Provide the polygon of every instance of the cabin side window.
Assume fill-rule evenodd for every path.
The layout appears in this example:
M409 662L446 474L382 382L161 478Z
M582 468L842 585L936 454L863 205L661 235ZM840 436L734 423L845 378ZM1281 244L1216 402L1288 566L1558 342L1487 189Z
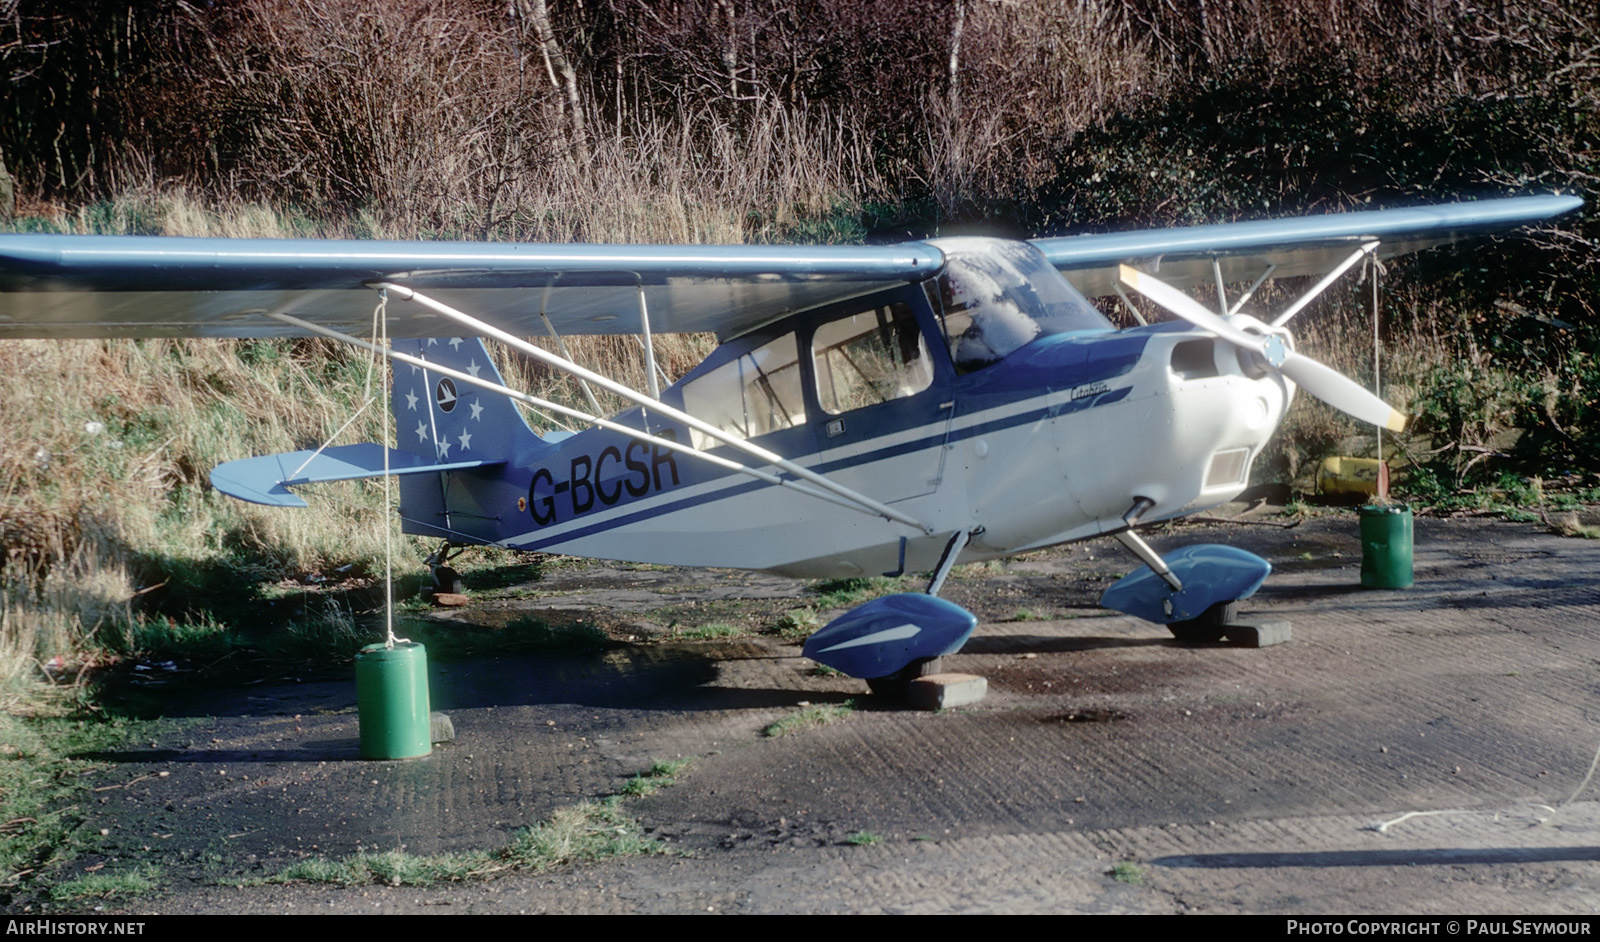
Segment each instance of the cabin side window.
M871 405L908 397L930 387L934 374L922 332L910 305L899 302L828 322L818 327L813 336L812 352L819 403L826 412L836 415Z
M796 335L789 333L759 346L682 385L684 409L690 414L735 436L746 439L804 424L806 418ZM700 449L714 447L720 443L701 431L691 430L693 447Z

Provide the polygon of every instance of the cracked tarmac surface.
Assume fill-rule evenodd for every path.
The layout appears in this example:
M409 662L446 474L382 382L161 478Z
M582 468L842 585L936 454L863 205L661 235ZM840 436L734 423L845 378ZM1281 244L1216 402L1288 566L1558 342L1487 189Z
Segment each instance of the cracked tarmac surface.
M1592 789L1551 815L1582 781L1600 740L1595 665L1600 662L1600 541L1562 539L1531 525L1481 519L1418 520L1413 589L1361 590L1355 518L1331 514L1289 529L1269 524L1185 524L1151 536L1158 551L1193 542L1230 542L1268 557L1276 570L1244 616L1291 620L1292 641L1264 649L1176 644L1162 628L1093 607L1106 583L1135 565L1105 540L965 569L944 594L980 614L978 634L945 668L986 676L991 694L978 705L933 715L875 704L852 678L817 676L795 646L766 636L703 643L630 643L592 654L482 657L431 665L434 708L450 714L459 738L423 760L357 761L354 683L345 678L235 689L173 702L183 720L162 741L115 756L95 822L128 859L156 859L168 876L161 895L107 908L135 912L944 912L1592 913L1600 903L1600 805ZM677 785L625 805L670 853L436 887L227 886L304 858L400 848L416 853L496 847L559 807L615 791L655 760L691 758ZM712 595L781 609L805 602L804 584L760 575L593 568L557 571L521 597L481 600L479 608L607 612L613 635L660 633L652 612ZM859 708L841 722L775 739L760 731L799 706L854 700Z

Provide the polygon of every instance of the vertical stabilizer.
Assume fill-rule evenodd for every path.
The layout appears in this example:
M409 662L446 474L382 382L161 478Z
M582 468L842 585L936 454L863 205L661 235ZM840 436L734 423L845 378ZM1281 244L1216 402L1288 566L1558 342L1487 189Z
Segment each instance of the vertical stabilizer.
M396 420L396 448L436 462L478 460L506 461L508 465L480 473L442 473L401 478L401 515L406 533L445 538L457 543L494 542L503 538L508 516L516 513L516 497L526 494L526 483L517 484L515 468L532 454L547 449L509 398L408 363L395 363L391 406ZM504 384L481 339L470 337L393 340L393 349L484 380Z
M411 364L395 363L392 409L396 418L397 448L433 459L508 458L520 438L534 433L513 403L504 396L442 376ZM503 379L479 337L393 340L393 349L502 385Z

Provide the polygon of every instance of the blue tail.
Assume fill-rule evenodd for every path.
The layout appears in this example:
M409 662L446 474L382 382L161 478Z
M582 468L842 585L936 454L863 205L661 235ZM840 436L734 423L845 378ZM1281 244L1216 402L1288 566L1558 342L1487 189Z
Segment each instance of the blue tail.
M397 448L431 460L469 460L473 458L507 458L519 443L537 439L535 434L509 398L439 375L412 364L395 363L391 406L396 420ZM503 385L503 379L479 338L431 338L392 341L393 350Z
M391 407L396 418L396 447L387 449L377 444L355 444L244 459L219 465L210 476L216 489L247 501L278 506L306 506L288 487L317 482L381 477L387 472L399 477L403 528L407 533L444 538L456 543L499 542L526 513L532 464L549 456L556 446L538 437L508 398L407 363L395 364ZM482 342L475 338L436 338L394 341L394 350L496 383L504 383Z
M396 419L396 447L432 462L447 463L477 460L493 462L495 466L464 474L413 475L401 479L401 513L405 532L463 542L493 542L505 536L501 524L522 515L516 502L528 494L527 480L515 469L525 469L552 449L534 431L510 399L410 364L395 362L391 408ZM504 382L481 339L456 337L392 341L394 350L496 383Z

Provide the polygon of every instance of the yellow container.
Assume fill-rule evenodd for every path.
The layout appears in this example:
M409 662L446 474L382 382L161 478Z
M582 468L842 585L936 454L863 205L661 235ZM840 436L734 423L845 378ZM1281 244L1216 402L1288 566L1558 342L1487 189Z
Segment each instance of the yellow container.
M1319 492L1327 496L1368 497L1383 498L1387 496L1389 481L1387 464L1383 460L1348 457L1331 457L1323 460L1317 474L1317 487Z

